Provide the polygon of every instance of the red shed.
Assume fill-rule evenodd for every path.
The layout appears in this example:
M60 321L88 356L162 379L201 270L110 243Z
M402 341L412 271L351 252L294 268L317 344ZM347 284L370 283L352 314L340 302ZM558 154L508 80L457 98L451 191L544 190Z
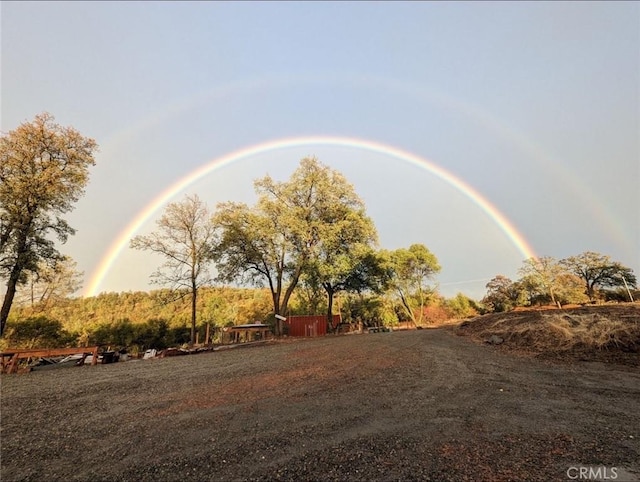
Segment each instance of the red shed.
M326 315L294 315L292 316L288 316L285 322L288 329L288 336L294 336L304 337L325 335L327 332L327 319ZM334 314L332 317L332 324L334 329L341 323L341 314Z

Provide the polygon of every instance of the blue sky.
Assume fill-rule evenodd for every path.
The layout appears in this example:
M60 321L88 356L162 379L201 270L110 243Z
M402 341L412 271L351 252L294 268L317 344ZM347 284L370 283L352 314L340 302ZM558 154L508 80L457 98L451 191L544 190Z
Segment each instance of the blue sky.
M281 138L318 135L360 138L393 146L434 162L475 188L513 223L538 254L561 258L588 250L602 252L640 273L640 5L635 2L457 2L219 2L1 2L1 130L5 132L47 110L63 125L71 125L101 145L89 186L68 221L79 231L61 250L76 260L87 285L112 243L138 213L170 185L207 162L246 147ZM480 299L487 280L499 273L515 278L523 256L489 217L464 195L423 168L380 154L325 145L282 150L258 155L217 170L176 197L194 192L214 207L217 202L231 200L253 202L252 180L268 174L285 180L303 156L312 155L345 174L365 201L377 226L382 247L393 249L420 241L441 260L440 289L447 297L461 291ZM100 291L148 290L148 276L161 261L149 254L124 250L100 285ZM139 232L152 231L152 218Z

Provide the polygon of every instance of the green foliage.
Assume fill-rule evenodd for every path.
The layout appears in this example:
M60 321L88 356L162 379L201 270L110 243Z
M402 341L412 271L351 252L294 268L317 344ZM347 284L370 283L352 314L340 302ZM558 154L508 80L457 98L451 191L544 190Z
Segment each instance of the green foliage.
M76 336L63 329L63 324L59 321L43 316L31 317L18 321L9 320L5 334L6 344L14 348L32 348L36 347L41 348L62 347L74 344Z
M89 336L88 345L101 345L127 349L132 352L141 352L151 348L162 349L172 346L181 345L190 341L190 328L186 325L172 327L166 320L158 319L151 319L143 323L135 324L128 319L124 319L110 324L103 324L96 327Z
M556 294L556 298L561 305L574 304L583 304L587 302L588 298L584 291L584 287L579 277L578 277L571 273L566 272L561 274L559 277L559 285Z
M508 311L517 306L553 304L560 306L568 304L583 304L589 301L607 300L630 301L637 282L636 276L630 268L624 266L620 263L611 261L610 257L594 252L586 252L558 261L550 257L531 258L525 261L520 271L521 277L517 282L513 282L500 274L487 285L488 291L483 301L492 311Z
M391 326L397 324L398 320L392 305L387 298L377 295L349 294L343 297L341 311L343 322L350 323L361 323L365 326L380 326L378 325Z
M220 230L220 241L216 250L216 260L220 280L248 282L256 286L266 286L271 291L274 314L287 313L289 301L303 274L307 273L307 283L328 288L330 298L353 266L350 254L357 245L368 246L375 241L376 235L372 221L365 216L363 203L355 193L352 185L339 173L324 165L314 158L305 158L287 181L278 182L267 176L254 182L259 202L253 207L238 203L224 203L219 206L213 221Z
M612 261L609 256L603 255L599 253L587 251L579 255L566 258L560 262L567 270L577 276L582 280L586 294L592 302L600 298L605 297L601 290L621 288L625 287L625 283L630 288L636 288L637 278L631 269L622 265L621 263Z
M289 304L288 314L292 315L319 314L326 313L328 305L326 298L326 294L324 290L317 281L306 275L297 286Z
M527 259L520 270L522 277L518 282L520 287L526 294L530 304L546 305L550 304L560 306L568 304L576 304L585 303L588 299L584 292L584 287L578 277L567 269L564 264L550 257L542 257Z
M129 319L124 319L111 323L104 323L99 325L92 329L89 335L87 345L105 345L121 347L129 347L133 345L137 335L137 328L142 325L135 326Z
M149 292L103 293L95 297L60 300L47 307L47 318L63 320L59 328L70 337L49 337L56 346L63 346L67 342L80 345L101 344L119 347L133 347L137 349L156 348L179 345L190 341L190 318L191 304L188 296L176 299L175 292L168 290L158 290ZM210 324L212 337L216 328L230 324L241 324L267 320L271 308L269 290L259 289L202 287L198 299L198 322L196 328L200 341L204 341L206 323ZM36 318L39 308L14 306L10 320L10 325L32 318Z
M629 289L627 292L627 288L621 288L606 290L602 293L605 301L622 302L628 302L632 299L636 301L640 300L640 290L636 289Z
M329 321L333 312L333 300L335 295L340 292L356 293L361 294L365 293L382 294L387 288L391 279L391 273L383 255L376 252L365 243L356 242L352 244L346 243L343 251L337 250L329 254L323 254L317 257L309 263L303 279L306 284L313 286L320 286L324 289L327 299L327 320Z
M557 294L560 290L562 286L562 276L565 272L562 266L552 257L540 257L527 259L520 270L523 284L526 285L527 290L532 298L543 299L548 298L552 304L556 305L561 302L557 299Z
M391 279L390 286L397 300L401 313L401 321L408 320L419 326L425 321L424 309L436 297L436 289L427 284L440 270L441 268L435 255L429 251L427 247L421 244L413 244L407 249L399 249L389 252L383 252L387 260L387 266L391 273Z
M450 318L459 319L463 319L472 317L482 313L483 309L476 301L461 293L457 293L455 297L443 301L444 306L448 312Z

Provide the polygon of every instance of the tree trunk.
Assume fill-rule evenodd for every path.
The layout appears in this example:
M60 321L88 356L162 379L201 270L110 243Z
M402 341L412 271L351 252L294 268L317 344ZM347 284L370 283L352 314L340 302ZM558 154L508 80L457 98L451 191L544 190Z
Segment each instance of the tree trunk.
M281 299L280 301L282 290L282 277L283 269L280 265L278 272L275 282L275 287L273 281L270 276L268 276L269 284L271 292L273 304L274 311L274 315L281 315ZM275 321L275 336L281 336L283 332L281 324L281 319L280 321L276 316Z
M332 288L325 285L325 288L327 292L328 297L327 320L327 332L330 333L334 331L332 320L332 310L334 294L334 290Z
M554 291L552 287L550 287L549 290L550 295L552 303L558 308L560 309L562 308L561 304L556 298L554 294Z
M279 294L272 290L272 298L274 310L274 315L280 315L280 298ZM275 321L275 335L279 337L282 333L281 325L281 321L276 316Z
M402 304L410 318L413 324L417 327L415 314L411 308L402 291L398 290L401 300Z
M18 282L22 273L23 268L26 263L25 261L27 245L27 231L30 227L31 223L30 221L20 235L17 252L18 253L16 261L11 271L7 284L7 288L0 313L0 337L4 334L5 327L16 291Z
M587 289L587 297L588 295L590 301L593 302L595 301L595 286L594 284L587 281L586 285Z
M16 291L17 282L19 277L19 273L14 277L14 273L16 269L15 266L9 279L7 284L7 288L2 307L0 311L0 337L4 334L5 327L12 304Z
M197 287L194 281L192 284L191 308L191 342L192 346L195 342L196 328L196 316L197 294Z
M298 283L302 270L300 264L296 269L285 291L282 302L281 307L282 315L286 312L288 307L288 303L293 292Z

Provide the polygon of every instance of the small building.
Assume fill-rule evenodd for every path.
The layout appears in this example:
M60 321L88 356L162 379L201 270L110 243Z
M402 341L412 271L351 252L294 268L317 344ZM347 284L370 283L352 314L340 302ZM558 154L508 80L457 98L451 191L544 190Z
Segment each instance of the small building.
M326 315L294 315L287 317L285 322L288 335L298 337L310 337L319 336L327 334L327 319ZM340 324L342 320L340 314L334 314L332 317L332 328L335 330Z
M270 325L259 323L254 323L252 324L245 324L228 327L224 327L222 333L223 339L223 343L240 343L256 341L269 339L272 335Z

